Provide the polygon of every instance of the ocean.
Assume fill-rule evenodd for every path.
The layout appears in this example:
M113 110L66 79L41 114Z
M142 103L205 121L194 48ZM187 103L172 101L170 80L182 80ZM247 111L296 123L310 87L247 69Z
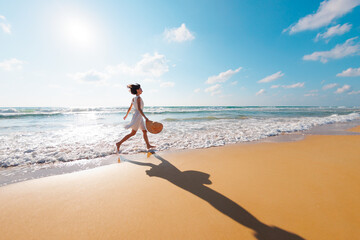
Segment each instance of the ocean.
M45 168L57 163L85 163L95 159L101 166L101 160L115 153L115 143L131 131L123 128L131 119L131 113L125 121L123 119L128 107L99 108L15 108L0 108L0 170L11 169L12 176L17 174L14 169L20 168L22 172L35 167ZM156 146L157 151L205 148L243 142L250 142L282 134L308 130L316 126L360 120L360 107L278 106L271 107L259 106L225 106L221 107L205 106L200 107L190 106L181 107L145 107L144 112L150 120L162 122L165 127L160 134L149 134L150 143ZM146 151L146 146L142 137L142 133L138 131L137 135L131 138L121 146L121 154L131 155ZM0 171L0 177L4 183L10 171Z

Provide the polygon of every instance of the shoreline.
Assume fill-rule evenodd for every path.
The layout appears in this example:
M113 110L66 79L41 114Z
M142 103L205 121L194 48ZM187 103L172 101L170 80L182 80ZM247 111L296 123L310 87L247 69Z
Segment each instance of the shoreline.
M68 162L60 162L41 164L19 166L2 169L0 169L0 176L4 176L2 180L0 177L0 188L4 186L30 180L76 172L95 168L118 163L118 156L125 156L127 158L135 160L144 158L146 156L146 152L133 154L115 155L115 154L101 158L91 159L76 160ZM316 126L308 130L285 133L274 136L270 136L259 140L246 142L239 142L232 144L227 144L220 146L214 146L209 149L213 148L236 145L259 144L266 142L290 142L303 140L307 135L359 135L360 133L348 131L351 128L360 125L360 120L356 120L348 122L335 123ZM178 153L209 148L196 148L194 149L179 149L169 150L158 152L162 154L173 153Z
M255 144L236 144L212 148L154 154L144 158L134 160L122 155L120 163L82 171L32 180L0 187L0 223L4 228L2 239L22 239L30 237L36 239L162 239L295 239L355 239L360 233L357 225L360 219L359 205L360 201L359 178L360 135L349 134L347 135L307 135L304 140L288 142L266 142ZM360 132L360 125L348 130Z

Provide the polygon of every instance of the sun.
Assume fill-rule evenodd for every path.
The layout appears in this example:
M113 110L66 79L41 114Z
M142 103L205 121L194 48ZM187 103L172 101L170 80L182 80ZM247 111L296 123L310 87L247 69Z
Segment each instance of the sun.
M77 14L63 14L58 21L58 32L62 41L63 41L68 45L78 48L90 48L94 46L96 42L96 36L97 38L96 30L90 19L89 19L84 16Z
M64 24L64 32L69 41L73 42L77 44L82 45L82 44L86 45L90 44L91 41L94 36L93 35L91 31L91 26L85 21L81 19L77 18L73 18L71 19L67 19Z

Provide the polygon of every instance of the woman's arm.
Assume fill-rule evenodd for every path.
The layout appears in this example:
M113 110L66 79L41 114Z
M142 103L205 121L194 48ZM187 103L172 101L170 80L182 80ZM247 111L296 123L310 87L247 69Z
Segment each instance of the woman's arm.
M147 120L145 121L149 121L149 120L145 115L140 107L138 107L140 114ZM139 96L137 99L137 105L140 106L140 100L141 100Z
M126 119L133 105L134 104L131 104L124 118L124 121Z

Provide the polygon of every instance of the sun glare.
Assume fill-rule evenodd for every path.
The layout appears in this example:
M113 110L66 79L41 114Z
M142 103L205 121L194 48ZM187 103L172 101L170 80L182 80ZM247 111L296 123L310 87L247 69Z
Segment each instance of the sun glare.
M66 15L61 17L59 24L59 33L61 37L68 45L79 48L89 48L95 45L96 39L95 29L89 20L84 17L75 15Z

